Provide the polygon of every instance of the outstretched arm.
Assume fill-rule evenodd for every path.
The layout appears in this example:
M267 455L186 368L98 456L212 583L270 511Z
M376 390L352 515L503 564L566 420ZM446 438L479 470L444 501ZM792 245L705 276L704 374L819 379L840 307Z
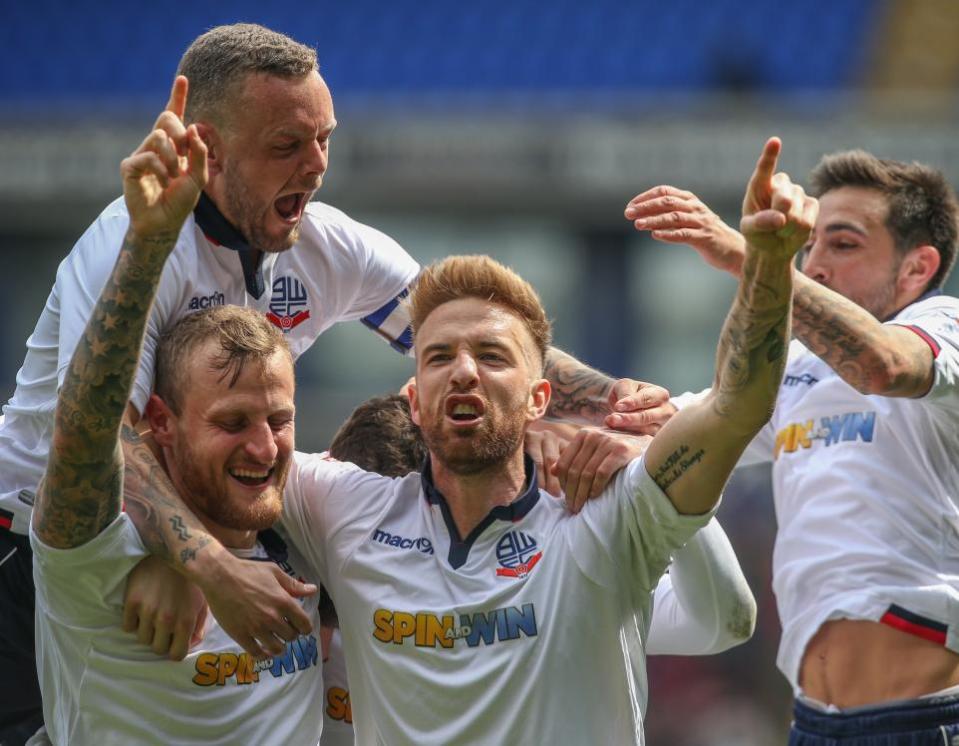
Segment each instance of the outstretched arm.
M164 263L175 244L182 224L193 208L206 181L206 149L194 126L172 138L167 126L170 118L182 114L187 92L186 78L177 78L169 104L152 133L121 166L125 199L130 215L130 225L114 269L103 290L74 355L59 395L54 430L46 474L38 495L33 517L34 532L43 543L56 548L74 548L92 539L118 515L121 500L123 459L117 435L127 404L147 320Z
M714 384L708 397L673 416L651 443L646 454L646 469L680 513L701 514L713 508L727 479L744 449L770 416L782 376L788 335L792 287L792 258L805 241L814 223L817 203L775 170L781 143L774 138L767 142L748 186L743 208L742 230L747 243L740 284L720 337Z
M793 313L792 331L809 349L832 368L850 385L862 393L899 397L912 397L924 395L934 382L933 352L917 334L901 327L883 324L859 305L796 270L794 274ZM658 186L639 195L628 203L625 214L639 230L648 230L654 238L663 242L687 244L694 248L709 265L740 277L745 255L745 240L742 235L728 226L693 193L668 186Z

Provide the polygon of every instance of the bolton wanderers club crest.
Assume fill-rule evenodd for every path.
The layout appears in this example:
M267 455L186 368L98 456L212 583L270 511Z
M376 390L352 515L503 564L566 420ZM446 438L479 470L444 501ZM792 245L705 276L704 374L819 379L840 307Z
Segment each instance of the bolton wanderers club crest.
M517 531L507 531L497 544L496 551L497 560L501 566L496 571L497 576L513 577L522 578L528 575L542 557L542 551L538 550L537 542L531 535Z
M310 311L306 308L308 301L306 288L295 278L284 276L276 279L273 283L269 310L266 315L269 321L286 333L310 317Z

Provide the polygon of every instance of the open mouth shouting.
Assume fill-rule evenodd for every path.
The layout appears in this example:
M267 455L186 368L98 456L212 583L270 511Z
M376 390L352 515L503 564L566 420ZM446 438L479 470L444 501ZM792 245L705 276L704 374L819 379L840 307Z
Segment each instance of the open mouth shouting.
M282 221L291 225L296 225L300 221L311 194L310 192L298 192L280 197L274 201L274 208Z
M470 427L478 424L482 419L485 413L485 404L480 397L473 395L452 395L446 398L445 411L447 419L452 422L455 427Z

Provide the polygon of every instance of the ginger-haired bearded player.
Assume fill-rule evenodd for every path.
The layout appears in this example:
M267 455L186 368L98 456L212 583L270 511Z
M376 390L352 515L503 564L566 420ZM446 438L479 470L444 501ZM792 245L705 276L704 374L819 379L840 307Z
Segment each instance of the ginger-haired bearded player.
M780 382L790 313L791 261L814 221L815 203L775 170L780 144L768 142L747 189L742 228L749 242L743 277L719 341L715 385L710 396L673 417L654 439L643 457L629 462L603 494L574 515L536 489L535 468L522 452L523 432L547 410L551 387L541 376L550 327L533 289L510 271L484 257L453 257L423 271L411 300L418 356L411 406L431 455L422 475L392 480L318 457L298 456L286 488L283 526L292 543L304 551L330 591L341 620L358 744L582 743L641 743L641 702L645 697L643 636L648 622L650 594L674 551L710 519L730 470L768 417ZM159 504L156 525L176 515L191 535L156 548L176 560L184 550L198 553L183 569L210 597L245 592L249 603L233 604L241 616L257 604L257 595L242 588L242 562L211 549L209 532L182 507ZM572 475L617 460L629 445L592 430L578 435L557 466ZM375 537L386 533L408 541L383 543ZM234 565L237 581L229 581L223 565ZM425 537L434 552L419 550Z

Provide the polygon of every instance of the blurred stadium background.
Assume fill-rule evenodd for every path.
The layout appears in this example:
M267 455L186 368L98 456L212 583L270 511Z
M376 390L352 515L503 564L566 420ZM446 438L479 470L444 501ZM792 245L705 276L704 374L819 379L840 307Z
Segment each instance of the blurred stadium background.
M137 145L165 101L179 56L194 37L214 24L258 21L316 47L335 101L339 125L321 198L392 235L422 262L450 253L488 253L512 265L539 287L556 324L557 344L612 374L656 381L676 392L709 384L716 337L735 284L706 267L690 249L660 245L634 233L621 212L630 196L662 182L692 189L733 222L746 180L765 137L778 133L785 142L783 168L801 180L824 152L858 146L884 156L935 163L959 184L959 146L956 141L959 17L958 0L694 0L447 2L438 0L286 4L170 0L150 7L119 1L1 0L0 49L0 252L5 280L0 300L0 396L11 395L27 337L41 310L58 263L101 209L120 192L117 164ZM764 746L783 742L790 692L774 667L778 622L768 583L774 522L766 472L752 470L734 476L721 514L760 602L757 637L736 651L709 659L653 658L647 734L651 746ZM358 324L327 333L299 363L299 447L320 450L352 407L367 396L396 388L413 369Z

